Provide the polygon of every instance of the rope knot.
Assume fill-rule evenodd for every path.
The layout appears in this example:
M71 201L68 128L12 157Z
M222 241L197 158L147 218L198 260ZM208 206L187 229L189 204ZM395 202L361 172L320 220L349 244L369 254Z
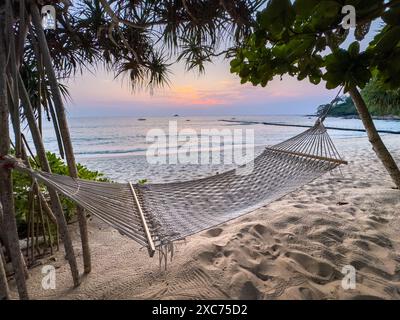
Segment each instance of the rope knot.
M0 155L0 167L9 170L14 169L16 167L16 163L12 160L6 155Z
M15 163L9 162L5 162L2 166L4 169L9 170L14 169L15 167Z

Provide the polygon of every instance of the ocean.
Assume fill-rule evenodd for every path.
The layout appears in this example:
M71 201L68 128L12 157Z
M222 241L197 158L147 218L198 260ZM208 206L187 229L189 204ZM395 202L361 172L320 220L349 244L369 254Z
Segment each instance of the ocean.
M304 128L269 126L261 124L249 124L225 122L219 120L253 121L260 122L273 122L291 124L311 125L316 121L316 117L298 116L223 116L191 117L165 117L161 118L151 117L144 119L132 117L98 117L70 118L69 123L74 149L77 161L92 170L100 171L113 181L123 182L128 181L136 182L143 179L154 183L189 180L203 177L235 167L235 163L227 163L200 164L188 163L166 164L149 164L146 155L149 146L154 145L154 141L145 141L149 131L165 132L168 139L177 134L169 131L170 126L176 126L179 133L186 132L187 137L199 135L202 130L210 129L231 132L243 132L243 138L247 129L254 133L254 156L260 153L266 145L272 145L289 138L305 130ZM225 154L230 142L229 139L205 148L195 140L189 139L183 143L178 142L176 146L165 150L167 154L179 154L183 145L198 151L200 155L204 153L211 154L211 152ZM47 150L58 153L57 141L51 123L44 122L43 137ZM327 118L325 126L362 129L362 123L356 119ZM342 139L365 137L366 133L358 132L329 130L332 140L338 142ZM376 120L377 129L400 131L400 121ZM236 149L245 146L244 140L242 144L235 144Z

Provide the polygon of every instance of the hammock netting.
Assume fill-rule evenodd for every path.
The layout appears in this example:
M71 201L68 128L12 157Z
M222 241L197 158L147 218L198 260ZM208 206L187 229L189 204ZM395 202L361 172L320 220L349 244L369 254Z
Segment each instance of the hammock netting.
M125 235L149 249L150 255L154 254L155 248L161 247L203 230L211 228L266 205L310 182L346 162L342 160L322 122L318 121L315 126L292 138L279 144L267 148L255 159L251 170L246 174L238 171L244 168L239 168L205 178L191 181L171 183L139 185L141 184L97 182L89 181L27 169L32 177L71 199L88 211Z

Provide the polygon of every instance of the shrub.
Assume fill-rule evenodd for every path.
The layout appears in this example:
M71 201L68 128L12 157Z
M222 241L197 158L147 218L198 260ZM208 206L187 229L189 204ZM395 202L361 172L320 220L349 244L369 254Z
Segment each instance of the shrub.
M29 195L32 184L32 179L27 175L13 170L13 179L15 200L16 218L18 229L21 236L26 235L28 222L29 210ZM68 167L63 160L53 153L47 151L47 156L52 172L56 174L65 175L69 175ZM91 171L85 165L77 164L79 178L94 181L108 181L103 174L97 171ZM64 196L60 196L61 202L66 219L69 221L73 218L76 212L76 204ZM36 170L40 169L38 165L39 161L37 158L30 158L29 160L32 168ZM48 198L46 189L43 185L39 185L46 198Z

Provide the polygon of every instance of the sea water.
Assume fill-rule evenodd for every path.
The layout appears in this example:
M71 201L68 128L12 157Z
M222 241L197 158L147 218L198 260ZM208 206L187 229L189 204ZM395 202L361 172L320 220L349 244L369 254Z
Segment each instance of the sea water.
M162 129L168 136L168 128L171 121L176 122L178 130L187 129L193 129L198 134L205 129L254 130L254 137L255 155L259 154L265 146L275 144L287 139L305 130L305 128L271 126L260 124L249 124L220 121L227 120L283 123L287 124L310 125L315 123L316 117L298 116L221 116L187 117L149 117L144 120L136 117L97 117L69 118L69 124L74 150L77 161L85 165L90 169L99 171L112 180L121 182L128 181L136 182L145 179L153 183L188 180L203 177L233 168L236 164L157 164L149 164L145 155L150 143L145 139L151 129ZM45 121L43 129L43 138L47 150L58 153L57 140L51 123ZM353 119L327 118L325 125L335 127L363 129L361 121ZM358 132L330 130L329 132L332 138L336 143L340 143L340 139L346 139L358 137L365 137L366 133ZM400 131L400 121L376 120L375 122L378 129ZM220 144L221 153L224 149L224 145ZM175 150L169 152L179 152L179 147ZM205 152L210 150L199 150Z

